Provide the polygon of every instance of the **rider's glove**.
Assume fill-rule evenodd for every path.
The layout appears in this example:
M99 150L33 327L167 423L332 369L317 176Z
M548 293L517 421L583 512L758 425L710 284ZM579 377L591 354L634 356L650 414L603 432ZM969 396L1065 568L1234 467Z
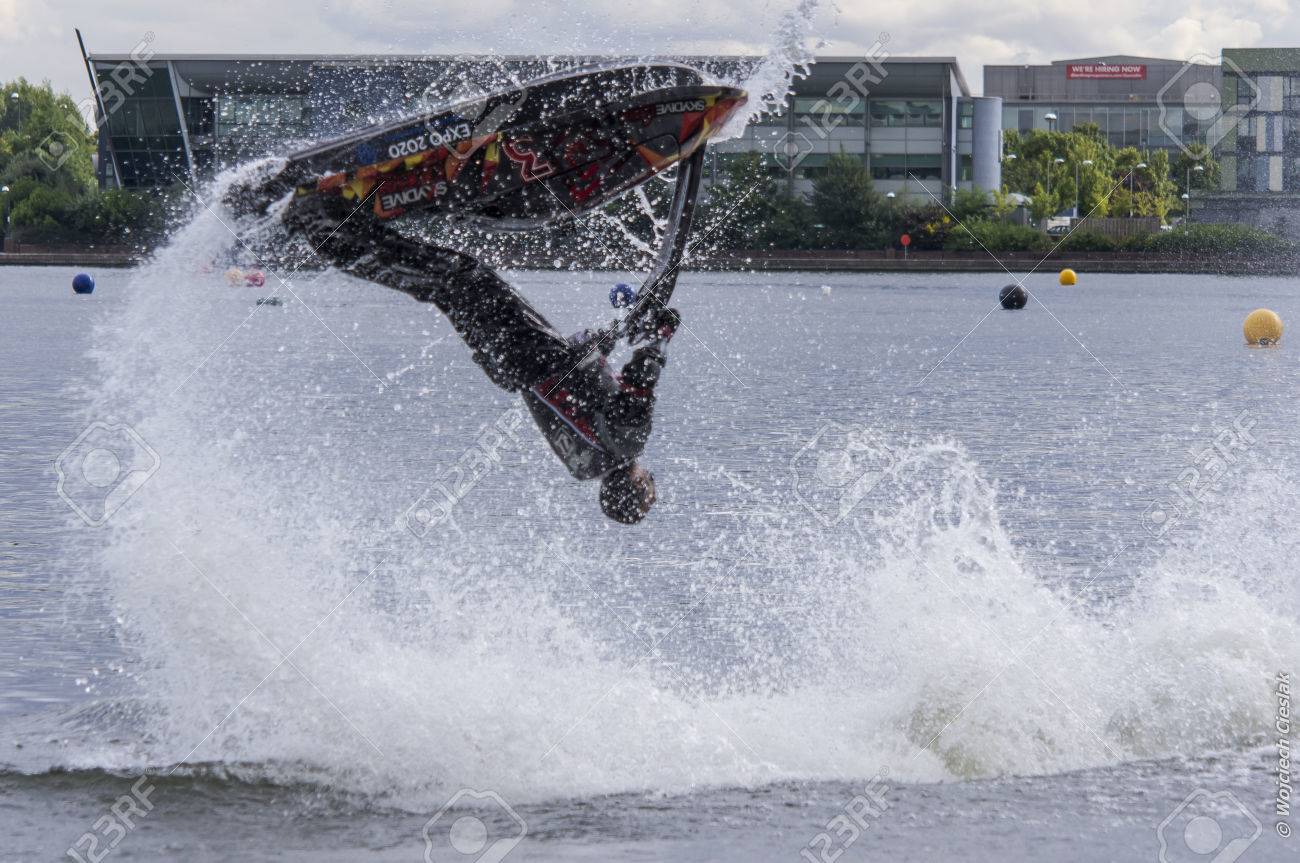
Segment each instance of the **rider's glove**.
M681 314L674 308L665 308L656 317L654 325L658 337L665 340L671 339L676 330L681 325Z

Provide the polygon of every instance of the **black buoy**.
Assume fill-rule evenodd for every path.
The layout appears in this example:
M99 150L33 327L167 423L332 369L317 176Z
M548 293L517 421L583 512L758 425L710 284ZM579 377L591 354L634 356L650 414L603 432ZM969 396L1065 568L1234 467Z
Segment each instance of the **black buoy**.
M1010 284L1001 289L999 296L1000 303L1003 308L1009 310L1016 310L1023 309L1027 304L1029 297L1028 293L1025 288L1018 284Z

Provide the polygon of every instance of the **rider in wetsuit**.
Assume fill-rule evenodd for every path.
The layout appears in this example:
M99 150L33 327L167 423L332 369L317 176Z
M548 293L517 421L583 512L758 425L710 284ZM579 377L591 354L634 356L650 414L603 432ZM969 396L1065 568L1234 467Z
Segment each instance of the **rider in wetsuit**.
M577 480L601 478L600 502L605 515L623 524L637 524L657 499L653 475L637 463L651 432L654 390L666 361L666 347L681 319L675 310L661 308L639 337L646 341L617 375L605 361L613 341L598 334L572 339L562 338L538 312L491 269L469 255L409 239L366 218L349 223L350 208L343 201L312 198L294 203L286 222L300 230L320 253L345 272L380 283L437 306L468 345L477 364L504 390L520 393L554 452Z

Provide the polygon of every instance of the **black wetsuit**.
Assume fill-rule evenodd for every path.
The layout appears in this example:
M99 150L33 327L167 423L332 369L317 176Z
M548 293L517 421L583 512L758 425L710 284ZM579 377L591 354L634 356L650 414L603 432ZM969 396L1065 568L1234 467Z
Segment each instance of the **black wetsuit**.
M666 360L665 349L671 332L662 330L654 341L637 349L620 374L614 374L594 339L565 339L522 297L489 268L468 255L406 238L372 221L366 213L349 220L350 210L316 198L294 203L286 222L301 231L318 252L344 271L403 292L420 301L433 303L443 312L471 350L475 362L504 390L520 392L548 443L576 479L593 479L632 462L641 454L650 434L655 386Z

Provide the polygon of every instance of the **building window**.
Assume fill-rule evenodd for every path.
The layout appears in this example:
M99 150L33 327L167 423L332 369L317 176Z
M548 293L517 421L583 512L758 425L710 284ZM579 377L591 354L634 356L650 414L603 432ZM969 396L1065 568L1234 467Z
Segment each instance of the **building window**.
M917 127L942 127L943 103L939 100L926 100L924 101L907 101L908 111L908 121L907 125Z
M912 154L907 157L908 174L920 180L925 180L929 179L942 180L941 156L937 154L927 155L920 155Z
M963 154L959 156L958 167L958 182L968 182L973 181L973 157L969 154Z
M795 99L795 127L811 127L817 129L831 129L845 127L853 127L862 128L865 124L865 105L860 98L846 105L829 98L806 98L800 97Z
M904 180L908 179L927 180L942 180L941 156L937 154L872 154L871 159L871 172L873 180Z
M1245 106L1250 105L1255 102L1258 96L1254 79L1243 79L1237 78L1237 84L1238 105Z
M898 101L880 101L870 102L870 122L872 127L900 127L905 125L906 113L905 103Z
M806 180L815 180L827 175L829 162L831 157L827 154L814 154L806 155L797 165L794 172L795 179Z
M871 172L873 180L902 180L907 178L906 156L902 154L871 155Z
M973 129L974 103L969 101L961 101L959 111L959 120L958 125L960 129Z
M1237 187L1239 191L1251 192L1264 191L1268 189L1268 156L1243 155L1237 159Z
M876 100L871 102L870 117L872 127L942 127L943 105L942 100Z
M119 182L127 188L172 186L187 169L183 136L168 76L155 70L148 81L135 90L133 97L123 101L119 109L110 113L105 127L119 171Z
M1295 191L1300 189L1300 158L1292 156L1283 158L1283 189L1286 191Z
M223 130L238 126L269 126L294 128L302 125L306 119L305 99L300 96L251 96L239 94L233 94L221 100L219 122Z

